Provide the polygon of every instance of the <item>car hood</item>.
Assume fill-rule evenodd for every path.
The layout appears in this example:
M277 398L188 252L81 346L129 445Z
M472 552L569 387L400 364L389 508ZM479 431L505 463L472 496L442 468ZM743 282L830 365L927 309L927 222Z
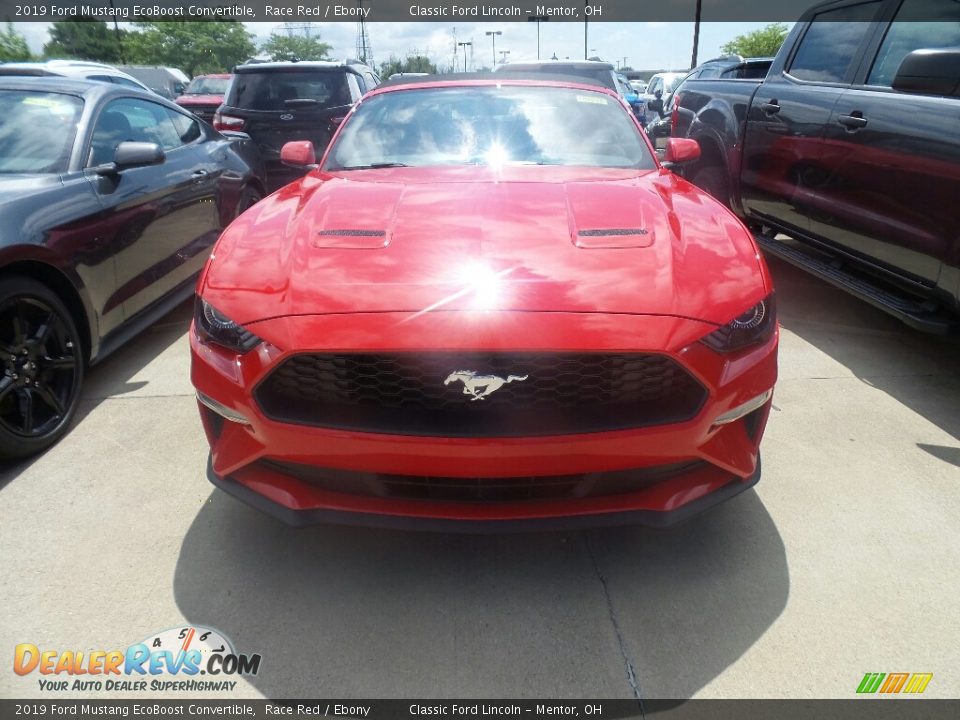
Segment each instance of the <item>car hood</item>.
M217 245L200 289L206 299L242 324L289 315L466 309L671 315L724 323L766 296L764 270L752 238L735 217L709 196L667 171L590 170L524 166L500 169L478 168L362 170L329 174L313 173L262 201L230 226Z

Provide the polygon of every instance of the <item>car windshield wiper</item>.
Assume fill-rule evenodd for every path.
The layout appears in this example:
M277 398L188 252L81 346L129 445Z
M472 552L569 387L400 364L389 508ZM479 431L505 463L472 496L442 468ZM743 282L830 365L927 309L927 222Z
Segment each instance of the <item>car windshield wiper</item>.
M375 163L363 165L347 166L336 169L338 170L353 170L376 169L388 168L409 167L407 164L396 162L384 162L380 163Z
M293 99L287 99L283 101L285 105L289 106L300 105L316 105L319 101L315 99L307 98L297 98Z

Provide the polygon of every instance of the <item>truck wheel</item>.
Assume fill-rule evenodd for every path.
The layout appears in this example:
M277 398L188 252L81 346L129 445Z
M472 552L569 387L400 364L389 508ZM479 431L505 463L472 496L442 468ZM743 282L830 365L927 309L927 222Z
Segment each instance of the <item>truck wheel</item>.
M714 166L708 166L697 169L693 172L688 180L707 192L725 205L729 206L729 193L728 180L725 172L722 167Z
M0 281L0 459L24 457L42 451L56 442L65 433L76 410L83 373L83 360L78 333L70 314L56 295L42 284L24 277L7 277Z

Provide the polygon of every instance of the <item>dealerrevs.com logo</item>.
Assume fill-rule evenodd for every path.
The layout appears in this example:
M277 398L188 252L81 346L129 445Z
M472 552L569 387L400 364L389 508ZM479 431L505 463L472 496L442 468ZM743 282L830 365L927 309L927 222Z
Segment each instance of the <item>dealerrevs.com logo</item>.
M122 650L62 650L41 648L31 643L20 643L15 648L13 669L17 675L28 676L37 672L39 689L43 691L97 691L120 692L165 691L232 691L238 682L228 678L238 676L255 676L260 670L261 654L237 654L230 640L216 630L200 626L169 629L151 636Z

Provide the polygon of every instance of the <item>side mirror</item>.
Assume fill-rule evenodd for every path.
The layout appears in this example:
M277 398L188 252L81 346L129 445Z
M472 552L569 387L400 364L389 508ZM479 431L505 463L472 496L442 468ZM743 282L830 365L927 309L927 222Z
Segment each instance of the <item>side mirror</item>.
M960 96L960 48L945 48L943 49L922 49L911 52L904 57L891 84L894 89L902 92L946 96Z
M663 115L663 101L659 96L657 98L648 102L648 108L652 111L656 113L661 116Z
M312 167L316 165L316 158L313 143L309 141L292 141L284 144L281 149L280 156L281 162L285 165L295 167Z
M700 144L695 140L687 138L669 138L667 141L663 161L664 166L669 167L678 164L692 161L698 159L701 154Z
M103 164L95 168L96 173L100 175L112 175L127 169L160 164L165 161L165 153L158 143L125 141L119 143L115 151L113 162Z

